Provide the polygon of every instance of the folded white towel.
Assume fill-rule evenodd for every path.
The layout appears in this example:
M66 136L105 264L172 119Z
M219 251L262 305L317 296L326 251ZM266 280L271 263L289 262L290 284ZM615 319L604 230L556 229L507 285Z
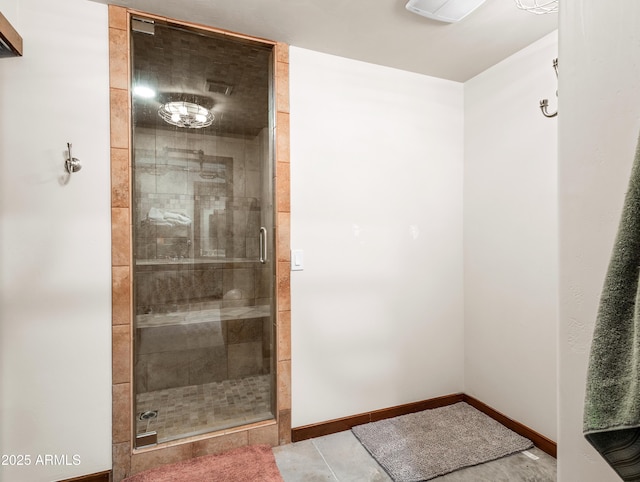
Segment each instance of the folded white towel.
M189 226L192 222L190 218L183 214L152 207L149 211L148 218L152 224L156 225L171 226Z

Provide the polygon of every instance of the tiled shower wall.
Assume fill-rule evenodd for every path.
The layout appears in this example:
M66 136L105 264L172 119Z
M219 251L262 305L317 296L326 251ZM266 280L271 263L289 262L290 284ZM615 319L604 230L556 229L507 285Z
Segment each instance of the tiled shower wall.
M135 237L136 315L164 313L197 309L196 303L220 301L219 307L269 304L271 296L269 275L270 269L251 261L258 260L260 220L270 203L262 201L264 184L261 166L268 139L266 129L253 138L233 138L188 132L136 127L134 150L134 207L133 220ZM152 211L176 213L187 222L171 225L154 222ZM209 176L213 165L221 167L221 175ZM199 158L208 159L202 167Z
M271 369L272 341L271 329L269 268L257 261L227 262L220 260L152 260L136 266L136 328L135 389L136 393L214 382L270 373Z
M192 311L205 308L220 308L261 305L270 305L270 288L269 269L255 261L240 261L230 262L211 260L189 260L161 263L145 263L136 265L136 315L170 313Z
M253 138L241 139L195 133L136 127L135 144L135 196L134 223L136 227L136 259L153 259L193 257L258 258L258 234L260 226L260 211L266 207L262 201L262 163L264 148L263 143L268 143L267 128ZM152 209L181 214L188 221L178 226L159 226L152 222ZM215 217L211 224L229 227L213 232L210 228L210 217ZM201 167L199 159L206 159Z
M134 193L135 313L136 319L135 394L270 373L271 339L269 308L271 300L270 266L258 263L258 245L262 214L261 199L269 189L271 169L261 169L270 157L268 150L268 128L253 137L233 138L182 129L152 129L135 126L133 170ZM257 306L268 316L239 313L242 318L233 319L227 307ZM181 223L167 223L154 217L158 212L180 216Z
M265 375L270 372L271 344L270 316L268 310L263 310L267 316L257 316L261 312L251 313L245 318L219 319L219 310L204 310L196 313L201 318L191 323L161 324L138 325L136 329L137 353L135 364L136 394L227 380L235 380L250 376Z
M275 86L276 122L274 135L276 156L275 176L276 304L276 369L277 375L276 420L256 423L193 438L160 445L154 448L137 450L133 448L132 338L133 334L132 277L132 238L130 151L130 122L128 9L109 5L109 31L111 134L112 232L113 327L112 331L113 387L113 480L117 482L129 475L160 465L212 453L217 453L243 445L264 443L276 445L290 442L291 424L290 290L289 233L290 211L289 184L289 130L288 45L275 42Z

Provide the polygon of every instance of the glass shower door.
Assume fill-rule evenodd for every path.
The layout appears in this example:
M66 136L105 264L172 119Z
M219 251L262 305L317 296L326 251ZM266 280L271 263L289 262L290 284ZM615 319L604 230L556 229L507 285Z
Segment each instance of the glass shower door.
M133 18L131 38L132 60L133 151L132 208L134 272L134 374L136 446L140 447L274 418L274 326L273 319L274 265L271 252L273 227L273 123L271 92L272 46L224 35L141 18Z

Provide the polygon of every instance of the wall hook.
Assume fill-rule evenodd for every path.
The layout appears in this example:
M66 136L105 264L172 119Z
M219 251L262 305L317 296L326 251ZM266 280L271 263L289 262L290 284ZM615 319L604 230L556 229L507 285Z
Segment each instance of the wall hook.
M72 157L72 150L71 152L72 144L67 142L68 152L68 157L65 162L65 168L69 175L73 173L78 172L82 167L79 160L76 158Z
M548 99L542 99L540 102L540 108L544 116L550 118L557 116L558 112L557 110L553 113L549 113L548 110ZM558 77L558 60L557 58L553 60L553 66L556 76L557 79ZM556 98L558 95L558 91L556 91Z

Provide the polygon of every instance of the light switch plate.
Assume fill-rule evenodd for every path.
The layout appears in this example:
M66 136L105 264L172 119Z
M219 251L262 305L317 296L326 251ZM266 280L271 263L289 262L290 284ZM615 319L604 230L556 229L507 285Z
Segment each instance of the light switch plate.
M291 271L298 271L304 269L304 253L302 249L291 249Z

